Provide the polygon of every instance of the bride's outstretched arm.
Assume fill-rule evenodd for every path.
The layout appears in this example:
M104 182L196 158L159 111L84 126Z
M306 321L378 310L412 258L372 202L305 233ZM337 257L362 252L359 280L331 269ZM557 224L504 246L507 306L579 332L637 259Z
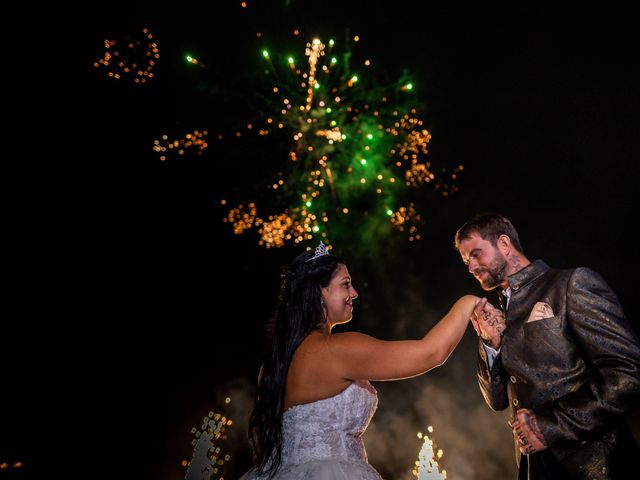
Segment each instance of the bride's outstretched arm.
M327 342L327 346L330 350L330 364L326 366L331 368L335 374L347 379L392 380L412 377L426 372L444 363L461 339L467 327L474 308L481 300L474 295L466 295L458 300L444 317L420 340L383 341L360 333L342 333L331 335Z
M440 361L436 366L442 365L447 359L453 351L461 339L473 314L475 308L481 309L486 302L486 299L481 299L472 295L466 295L459 299L445 316L423 337L422 341L430 345L434 345L440 356Z

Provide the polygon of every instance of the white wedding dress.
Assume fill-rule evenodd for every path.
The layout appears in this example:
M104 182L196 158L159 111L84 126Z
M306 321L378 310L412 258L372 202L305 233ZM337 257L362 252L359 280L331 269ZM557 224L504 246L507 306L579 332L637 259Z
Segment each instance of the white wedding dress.
M283 447L281 464L273 480L383 480L372 466L368 464L362 436L377 407L377 392L367 381L357 381L352 383L343 391L335 396L310 403L294 406L286 410L283 415ZM254 467L239 480L259 480L267 477L257 475Z

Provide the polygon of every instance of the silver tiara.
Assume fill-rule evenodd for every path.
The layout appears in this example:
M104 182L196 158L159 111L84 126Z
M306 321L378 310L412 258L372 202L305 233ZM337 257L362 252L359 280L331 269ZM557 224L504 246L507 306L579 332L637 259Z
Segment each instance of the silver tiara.
M313 257L309 258L306 262L310 261L322 256L326 255L330 254L329 253L326 246L324 245L322 241L320 241L319 245L315 248L315 252Z

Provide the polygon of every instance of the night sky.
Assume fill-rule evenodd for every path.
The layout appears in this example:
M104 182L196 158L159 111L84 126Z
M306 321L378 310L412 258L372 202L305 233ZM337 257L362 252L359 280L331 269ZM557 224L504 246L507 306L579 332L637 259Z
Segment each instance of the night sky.
M206 154L161 162L151 146L164 133L199 129L230 133L252 116L250 94L265 85L257 67L264 45L301 51L310 39L360 35L360 48L392 79L405 69L413 75L422 118L432 135L429 156L435 161L465 165L457 193L447 198L432 196L423 211L423 239L367 256L370 239L341 247L359 291L353 322L339 330L356 330L386 339L419 338L465 293L483 294L452 248L452 235L465 220L482 211L501 211L516 224L527 256L561 268L588 266L603 274L620 297L628 317L638 329L637 289L634 277L639 258L631 232L637 220L640 45L635 21L628 6L581 7L542 10L531 4L469 7L459 2L305 2L292 0L215 6L202 2L171 6L105 4L104 11L85 15L72 45L74 68L65 78L71 101L66 104L71 119L51 128L60 129L59 159L33 158L13 166L10 226L14 225L10 301L23 306L8 334L7 360L13 385L2 419L0 461L25 460L24 478L41 468L43 443L34 439L46 400L52 406L52 427L65 446L61 466L46 467L49 472L68 472L68 462L96 458L98 470L132 478L183 479L180 461L191 456L190 431L209 410L224 411L236 421L226 449L233 454L225 478L235 478L251 466L244 431L259 364L265 323L275 304L280 268L302 251L302 246L265 250L252 234L234 235L217 200L229 189L243 189L243 176L261 161L258 149L237 162L233 143L217 143L212 133ZM512 439L503 414L491 412L481 398L475 379L475 335L471 328L445 366L412 380L376 384L380 397L379 409L365 437L371 463L387 478L405 478L421 446L414 434L432 424L450 479L514 478ZM101 56L104 38L120 39L144 28L155 34L161 56L153 77L145 86L110 79L92 64ZM48 319L35 343L29 321ZM183 60L188 52L198 57L207 68L193 68ZM37 357L40 368L24 367L27 356Z

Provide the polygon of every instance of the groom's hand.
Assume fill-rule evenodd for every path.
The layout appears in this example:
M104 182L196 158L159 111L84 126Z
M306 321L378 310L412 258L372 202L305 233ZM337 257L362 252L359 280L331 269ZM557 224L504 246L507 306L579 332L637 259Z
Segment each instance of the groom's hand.
M502 334L506 327L504 315L502 311L492 306L487 300L483 298L474 309L471 320L474 327L478 335L493 348L497 350L500 346Z
M531 410L527 409L519 409L516 413L515 420L509 423L512 429L513 434L522 454L531 454L548 448L547 443L543 435L538 426L535 413Z

